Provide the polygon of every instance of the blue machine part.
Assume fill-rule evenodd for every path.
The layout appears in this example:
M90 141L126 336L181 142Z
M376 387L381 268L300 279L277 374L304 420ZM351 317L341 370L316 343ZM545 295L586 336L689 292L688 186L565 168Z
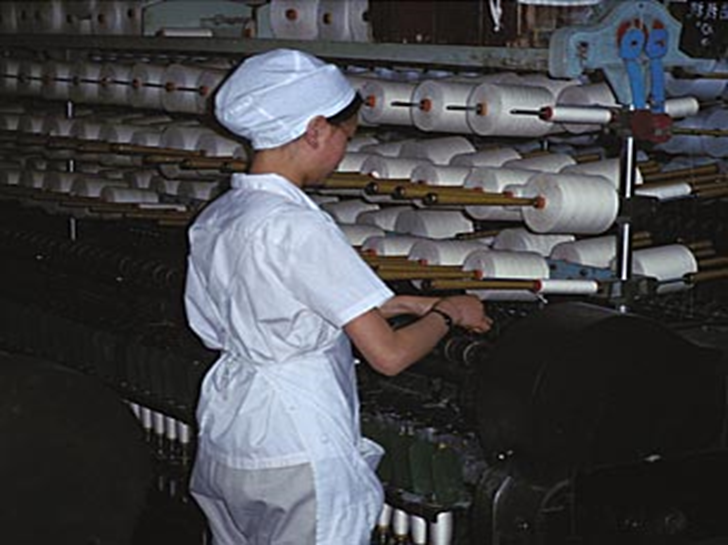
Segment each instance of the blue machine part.
M655 0L616 0L598 22L592 25L566 27L556 30L551 37L549 52L549 73L556 78L575 78L587 72L601 70L609 82L618 101L625 106L633 105L639 109L647 106L647 90L651 90L651 104L654 112L664 112L664 69L679 66L699 73L709 71L713 63L712 59L693 59L679 50L678 46L682 25L674 19L663 5Z

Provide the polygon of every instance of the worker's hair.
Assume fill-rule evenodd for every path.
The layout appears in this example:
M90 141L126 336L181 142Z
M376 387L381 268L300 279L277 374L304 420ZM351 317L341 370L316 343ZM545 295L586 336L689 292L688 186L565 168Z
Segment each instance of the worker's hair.
M332 116L326 118L327 122L334 125L340 125L344 123L357 115L363 103L361 96L357 92L349 104L337 113Z

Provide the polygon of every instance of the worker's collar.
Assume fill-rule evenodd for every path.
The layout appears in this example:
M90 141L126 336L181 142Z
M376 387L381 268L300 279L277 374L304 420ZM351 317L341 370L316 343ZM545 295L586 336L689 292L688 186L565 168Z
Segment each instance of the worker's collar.
M283 196L295 202L317 210L320 208L300 188L282 176L273 173L265 174L239 174L232 174L231 181L231 187L235 189L258 190L269 192Z

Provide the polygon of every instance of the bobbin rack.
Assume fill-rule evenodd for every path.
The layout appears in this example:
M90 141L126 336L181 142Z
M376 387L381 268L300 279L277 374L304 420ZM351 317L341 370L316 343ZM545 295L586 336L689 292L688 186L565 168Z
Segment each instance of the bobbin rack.
M728 247L727 117L724 101L728 70L715 39L702 49L684 36L707 23L715 2L470 0L459 2L359 0L0 2L0 254L0 348L61 363L111 386L138 419L156 464L156 478L134 542L210 543L203 519L186 491L194 448L194 410L200 379L217 358L187 330L182 302L187 228L198 211L228 187L230 175L246 170L249 147L223 130L211 114L215 90L243 57L279 47L300 48L338 64L364 99L359 130L338 170L308 194L335 219L364 260L398 293L433 294L472 293L482 298L496 325L486 336L454 331L425 359L397 378L385 378L359 365L363 430L388 450L379 472L388 499L371 540L384 544L590 543L609 535L617 542L661 543L666 533L689 543L728 534L723 519L706 500L726 467L724 438ZM658 491L655 478L675 483Z

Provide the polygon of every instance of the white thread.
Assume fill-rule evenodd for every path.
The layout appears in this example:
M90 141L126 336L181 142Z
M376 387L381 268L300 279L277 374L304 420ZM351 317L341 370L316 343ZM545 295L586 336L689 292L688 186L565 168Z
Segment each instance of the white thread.
M563 153L548 153L540 155L507 161L501 166L511 169L528 169L537 171L554 173L558 172L563 168L570 165L575 165L576 161L571 155Z
M427 536L428 522L421 516L412 515L410 518L410 527L411 541L412 545L427 545Z
M360 212L356 217L356 223L375 226L386 231L393 231L395 227L396 221L400 213L406 210L412 210L411 206L390 206L375 210L368 210Z
M400 156L404 157L426 159L437 165L447 165L453 156L464 153L474 152L475 148L468 138L461 136L451 136L447 137L435 138L412 141L408 141L403 144L400 151Z
M373 225L369 225L348 223L338 223L338 225L346 237L349 243L353 246L360 246L370 237L384 235L384 230Z
M381 179L409 179L416 168L421 165L428 165L433 164L428 161L423 159L401 158L384 157L372 155L366 158L360 168L360 172Z
M112 0L105 0L96 3L95 8L92 13L91 26L91 30L92 34L101 35L142 35L142 5L138 2L132 2Z
M463 269L467 271L480 271L482 278L536 279L548 278L550 274L549 266L545 258L538 253L529 251L505 251L481 249L470 254L464 263Z
M487 167L498 167L507 161L521 158L520 153L512 148L505 147L501 148L482 150L469 153L459 154L455 156L450 160L450 164L454 166Z
M458 133L467 133L471 132L467 117L467 110L449 110L451 106L463 108L468 106L468 99L476 85L460 81L426 80L417 85L412 96L412 102L417 105L411 108L412 120L415 126L421 130L426 131Z
M477 241L443 240L422 240L415 243L409 251L408 258L414 261L419 261L428 265L455 265L460 266L464 264L470 254L476 251L483 249L484 245Z
M356 173L360 172L362 166L367 158L371 156L369 153L361 152L347 152L337 167L336 172L352 172Z
M346 149L347 152L356 152L361 151L363 147L368 146L373 146L379 144L378 140L375 136L361 134L363 135L355 135L347 144Z
M369 203L359 199L347 199L341 201L323 204L321 208L332 216L337 223L355 223L357 217L361 212L379 209L379 205L373 203Z
M100 196L103 201L117 203L159 203L159 195L154 191L136 188L124 187L105 187L101 192Z
M502 18L503 12L501 4L501 0L489 0L489 6L491 18L493 22L493 32L500 32L502 29Z
M70 193L75 196L99 198L103 189L110 186L121 187L127 187L123 182L104 179L99 177L83 176L79 176L73 183Z
M70 97L72 101L82 103L94 103L99 102L100 84L102 78L101 74L102 64L91 62L77 61L73 66L73 73L74 79L70 89Z
M618 193L610 181L601 176L574 175L542 173L529 180L526 189L530 196L539 196L545 200L542 207L526 207L523 211L524 220L529 228L538 233L564 233L599 234L611 227L617 216L619 205Z
M557 97L556 104L567 106L599 106L607 108L615 108L619 107L614 94L608 84L604 83L591 84L566 87ZM567 123L563 125L565 130L574 134L581 134L598 130L602 127L600 125L580 124L569 124Z
M632 273L656 278L659 281L669 281L682 279L684 275L698 272L698 263L692 251L684 245L676 244L661 246L633 251L632 262Z
M539 282L539 289L537 290L539 294L579 295L592 295L597 293L599 288L598 282L594 280L564 279L544 279Z
M210 201L217 197L222 190L221 186L218 182L210 181L195 181L181 180L177 189L177 193L180 197L184 197L189 199L201 201Z
M707 154L713 157L722 158L728 156L728 136L707 136L703 138L703 148ZM705 122L705 129L714 129L725 130L728 125L728 112L722 108L717 108L708 117Z
M167 87L161 95L161 105L164 110L170 112L199 113L198 108L198 103L199 91L198 82L205 71L203 68L179 64L171 64L166 68L164 80Z
M472 169L469 167L447 166L441 166L429 164L422 164L415 167L412 172L410 177L412 182L417 182L424 183L435 186L462 186L465 179Z
M24 61L20 63L18 70L18 83L15 91L18 96L37 97L41 95L43 81L42 80L44 66L43 63L31 61Z
M43 63L41 90L41 95L44 99L53 100L68 100L70 97L70 90L72 83L73 66L71 63L51 61Z
M318 37L318 26L317 22L319 10L319 0L271 0L270 7L270 25L274 38L283 39L312 40Z
M662 201L685 198L691 195L693 190L689 183L682 182L673 183L664 185L644 185L636 189L634 194L645 197L652 197Z
M700 103L696 97L690 96L666 99L664 106L666 114L673 118L682 118L696 115L700 110Z
M574 241L569 241L560 243L554 246L550 254L551 259L562 260L571 263L600 268L605 268L609 267L616 254L616 247L617 241L615 236L609 236L591 237Z
M132 79L132 83L129 95L129 100L132 106L136 108L141 108L160 109L162 106L162 96L166 92L164 87L165 83L166 66L158 64L144 63L140 62L134 64L130 75Z
M473 232L473 222L466 218L461 211L449 210L409 210L401 212L396 220L395 229L399 233L435 239L442 239L453 238L456 234Z
M597 175L602 176L611 182L614 188L619 188L621 167L619 158L611 158L602 160L569 165L562 168L560 172L564 174L587 175ZM638 167L635 171L635 185L640 185L644 183L643 177Z
M400 156L402 148L406 143L413 142L413 140L400 140L364 146L359 151L376 155L395 158Z
M503 136L536 137L545 135L553 129L553 124L542 120L537 116L512 114L512 110L539 110L544 107L553 105L554 100L550 91L546 88L521 85L482 83L474 89L469 98L467 105L473 109L467 111L468 124L474 133L485 136Z
M412 113L414 108L405 106L394 106L393 103L412 103L416 84L409 82L374 80L370 80L364 83L361 91L364 101L361 111L361 116L364 121L373 124L384 124L410 126L413 124Z
M569 234L539 234L531 232L521 226L516 228L509 228L501 230L496 236L492 246L494 250L505 250L517 252L534 252L545 257L549 255L553 247L562 242L573 241L575 237Z
M418 241L424 240L420 237L396 234L380 236L371 237L363 242L362 249L379 256L408 256L409 252L414 244Z

